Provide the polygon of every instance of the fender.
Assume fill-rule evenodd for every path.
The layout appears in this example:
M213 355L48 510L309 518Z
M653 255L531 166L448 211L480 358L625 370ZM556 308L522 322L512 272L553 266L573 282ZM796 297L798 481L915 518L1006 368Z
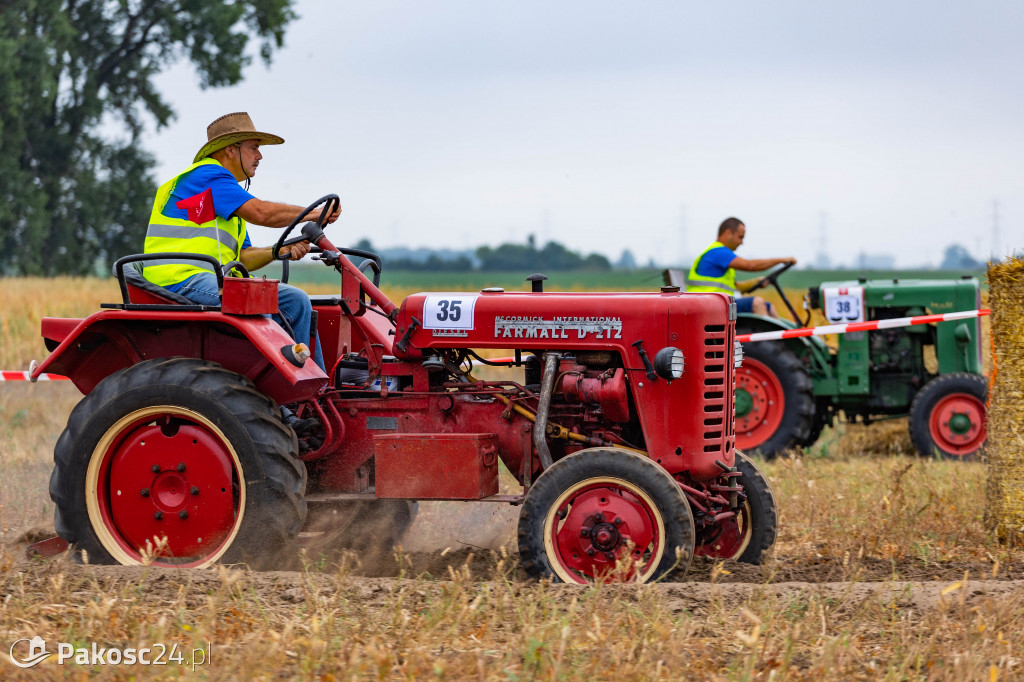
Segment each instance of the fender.
M252 380L258 389L281 404L313 398L327 382L327 375L310 359L301 367L296 367L283 356L281 348L295 343L276 322L261 316L236 316L213 311L175 312L108 310L100 311L83 320L48 318L42 319L42 334L51 354L33 371L32 380L45 372L67 375L83 394L87 394L102 380L115 372L147 359L178 357L191 357L215 362Z

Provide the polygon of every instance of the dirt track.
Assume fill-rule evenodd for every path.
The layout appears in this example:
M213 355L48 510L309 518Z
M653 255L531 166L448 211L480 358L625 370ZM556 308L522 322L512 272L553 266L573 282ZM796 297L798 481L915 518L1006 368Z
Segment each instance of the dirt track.
M959 601L963 589L968 608L975 599L1002 599L1024 594L1024 566L1002 567L994 580L991 576L991 565L897 563L865 562L854 571L855 580L842 581L843 567L832 561L810 566L790 566L783 558L763 567L732 564L720 565L717 571L713 562L697 560L684 581L651 586L669 611L699 611L713 602L727 608L736 608L758 595L768 598L814 595L856 602L875 600L923 613L937 607L942 599ZM246 572L244 582L246 590L268 605L304 602L310 594L333 595L340 589L355 593L364 609L388 608L390 597L404 584L414 583L424 599L430 599L433 591L443 591L449 569L468 567L482 586L492 581L497 555L474 555L464 549L441 556L440 552L407 554L412 567L405 575L431 574L440 580L416 580L379 574L397 573L398 567L377 566L372 575L346 575L343 579L331 572L301 571ZM216 570L182 570L135 567L74 565L61 558L30 562L19 557L12 568L23 575L27 589L41 588L56 571L64 573L73 580L95 581L104 592L113 592L128 583L138 584L149 598L173 598L184 586L199 598L221 586L224 577ZM583 587L568 585L558 587L571 593ZM969 571L967 582L954 589L950 587L963 581L965 571Z
M737 607L757 595L774 598L811 594L856 601L875 600L923 612L938 606L945 590L959 601L963 589L968 607L974 599L995 599L1024 594L1024 563L998 566L993 576L993 564L986 562L927 562L910 559L892 561L864 558L851 563L836 558L802 559L776 556L762 566L695 558L684 579L653 586L670 611L699 610L714 602L727 608ZM320 566L302 571L245 572L245 587L266 604L303 602L311 592L334 595L340 588L354 593L366 609L385 608L389 597L401 586L414 581L426 600L431 590L441 590L452 571L468 571L482 586L499 577L528 582L518 567L518 556L506 551L504 562L500 551L463 547L429 551L413 551L402 555L401 564L391 556L347 571L340 577L335 566ZM198 595L220 587L224 577L216 570L179 571L175 569L111 566L85 566L72 563L66 555L44 560L26 560L24 541L8 546L15 559L9 570L21 573L27 584L41 587L54 572L63 572L73 579L95 581L107 592L129 583L138 583L152 598L171 597L185 586ZM34 540L43 534L39 528L27 536ZM581 587L568 585L557 588L571 592Z

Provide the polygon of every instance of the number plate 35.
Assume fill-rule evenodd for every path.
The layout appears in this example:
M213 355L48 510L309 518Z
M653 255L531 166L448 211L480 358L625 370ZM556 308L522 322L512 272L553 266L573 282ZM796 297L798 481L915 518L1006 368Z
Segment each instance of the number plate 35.
M470 330L474 329L474 309L478 294L434 294L426 297L423 310L423 329Z

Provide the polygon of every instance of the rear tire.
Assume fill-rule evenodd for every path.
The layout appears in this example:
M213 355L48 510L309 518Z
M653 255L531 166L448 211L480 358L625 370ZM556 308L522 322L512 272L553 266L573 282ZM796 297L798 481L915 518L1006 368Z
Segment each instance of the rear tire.
M815 409L812 382L807 368L786 344L775 341L743 343L743 364L736 372L736 447L748 453L758 454L769 460L789 448L801 447L810 436Z
M974 459L983 449L987 438L986 421L986 406L988 395L988 386L985 377L970 373L953 373L938 376L928 382L916 395L911 405L909 425L911 439L919 454L930 457L937 455L941 458L960 461Z
M646 457L618 448L594 448L577 452L556 462L543 473L529 490L521 511L518 529L520 558L526 573L537 579L550 578L556 582L577 583L618 578L643 583L685 573L693 555L695 534L692 513L680 486L663 468Z
M831 405L829 400L825 399L816 399L814 406L814 413L810 429L808 436L798 444L802 447L811 447L817 442L826 426L830 425L831 421Z
M55 449L49 492L56 506L54 523L58 534L93 563L141 564L152 558L155 566L200 567L215 563L247 563L256 568L273 567L278 558L294 552L293 542L305 520L306 469L296 457L297 443L294 433L282 423L276 403L257 391L248 379L209 362L184 358L148 360L107 377L75 407Z

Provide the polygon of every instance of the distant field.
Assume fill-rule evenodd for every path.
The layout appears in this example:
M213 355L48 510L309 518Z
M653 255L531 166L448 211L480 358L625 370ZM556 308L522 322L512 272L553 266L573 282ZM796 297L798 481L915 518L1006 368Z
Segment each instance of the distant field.
M530 289L526 279L533 272L430 272L403 270L389 270L385 261L381 281L388 287L419 291L442 290L470 291L488 287L502 287L509 291ZM548 278L544 289L562 291L609 290L656 290L662 283L662 269L638 269L626 271L619 270L607 272L547 272ZM984 281L985 273L981 271L967 272L895 270L889 271L829 270L804 270L794 269L784 274L779 281L786 289L804 289L825 281L852 280L862 276L871 279L954 279L964 275L972 275ZM296 283L324 285L338 282L337 275L333 270L317 265L292 267L290 282ZM741 280L758 274L739 273Z
M384 286L399 289L410 289L416 291L471 291L489 287L501 287L509 291L528 291L531 284L525 280L533 272L431 272L404 270L389 270L385 261L381 281ZM630 271L591 272L547 272L548 279L545 283L545 290L572 291L597 290L656 290L662 283L661 270L634 270ZM297 284L320 284L335 283L339 281L336 272L322 265L293 267L290 281Z

